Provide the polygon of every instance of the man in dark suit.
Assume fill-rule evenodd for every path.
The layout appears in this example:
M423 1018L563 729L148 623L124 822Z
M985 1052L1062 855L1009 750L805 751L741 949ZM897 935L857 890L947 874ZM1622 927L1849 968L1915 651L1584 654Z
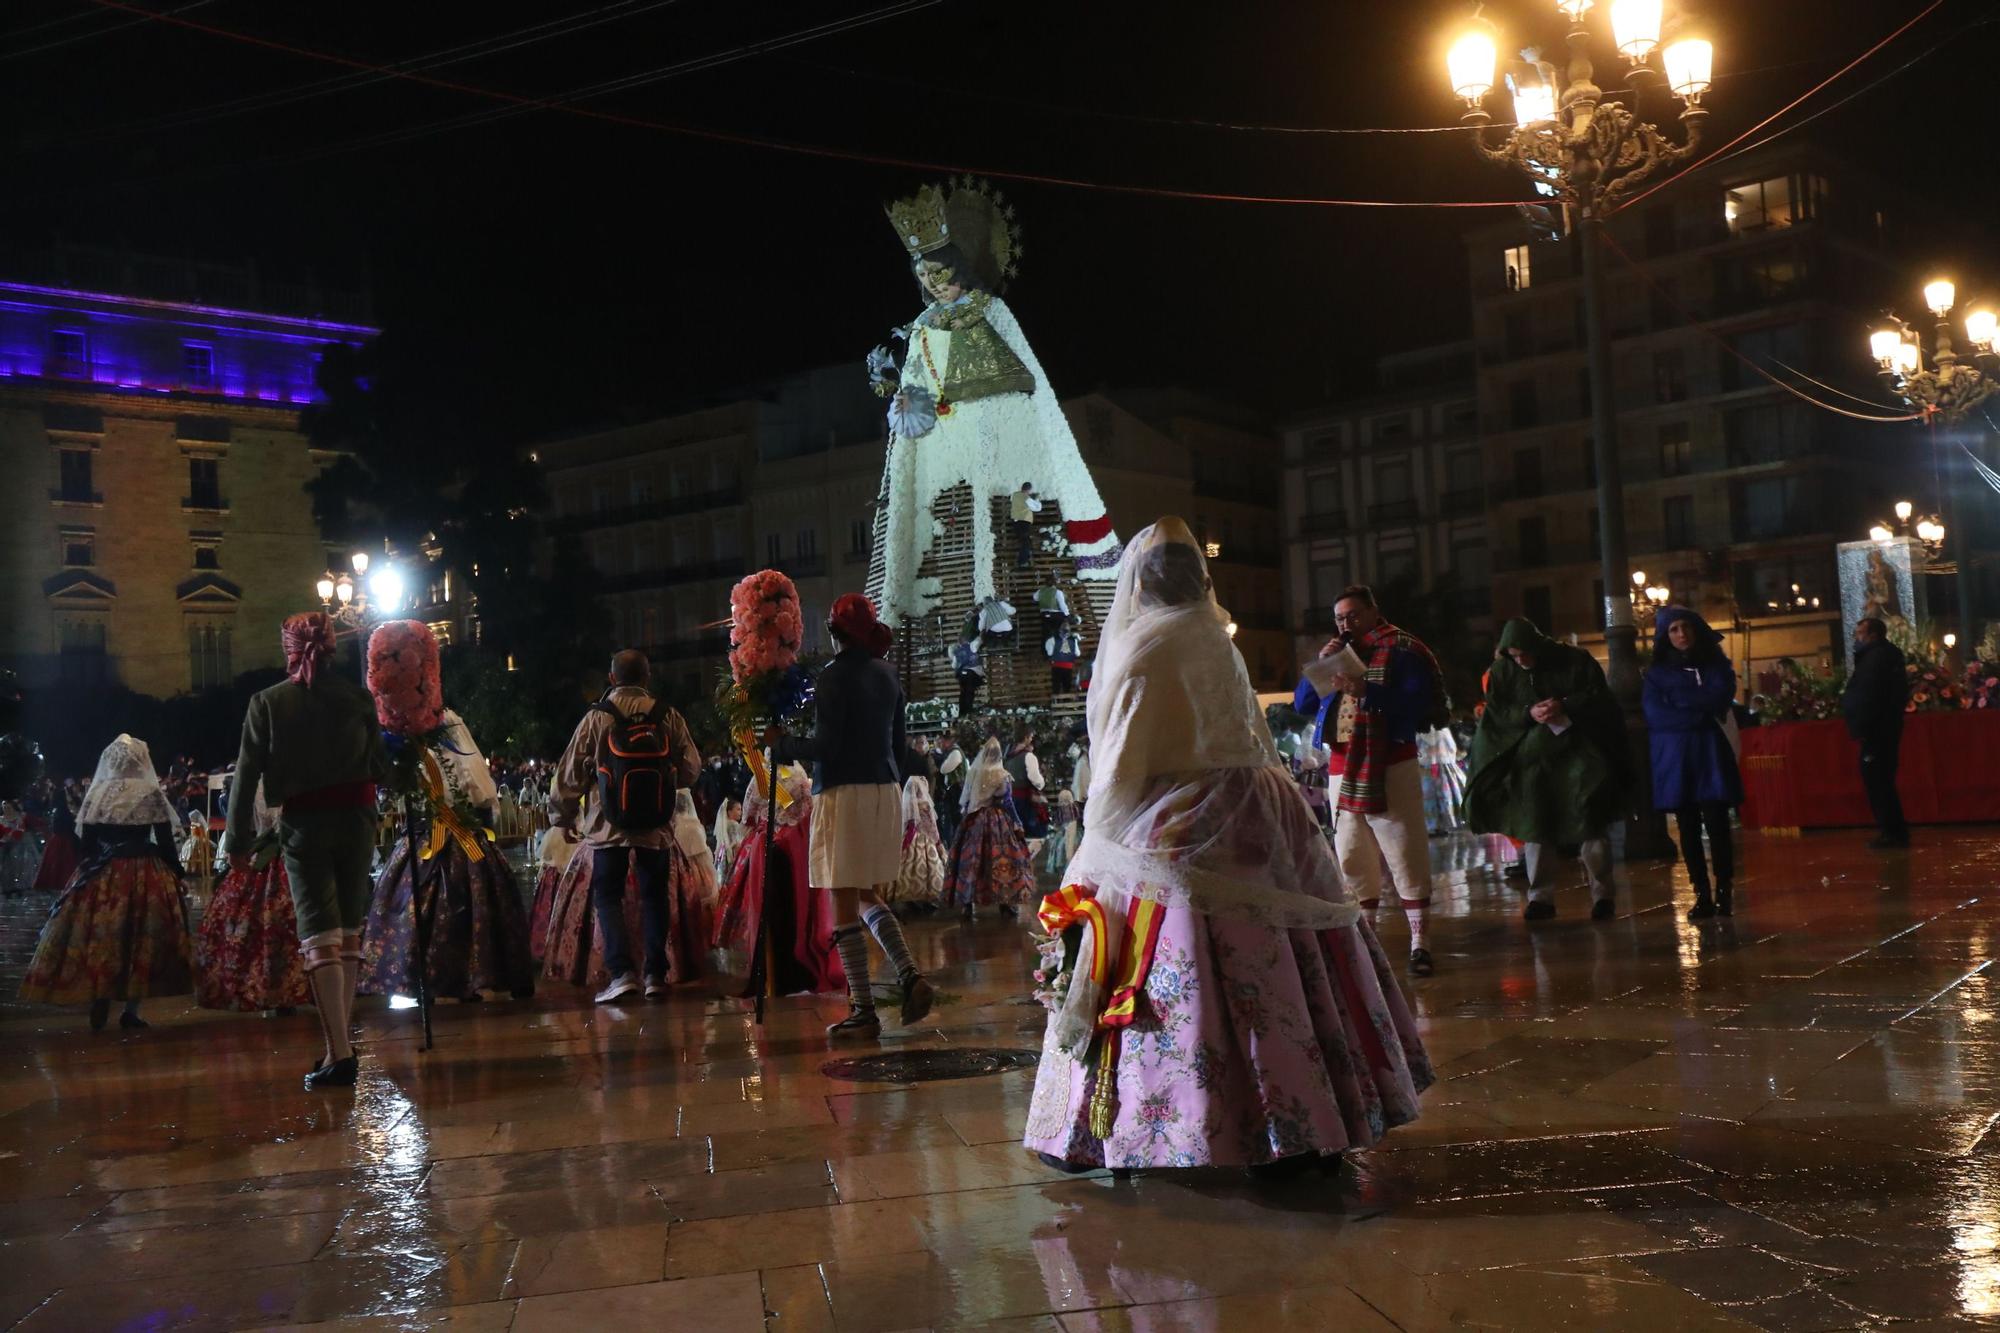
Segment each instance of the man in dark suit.
M897 970L904 993L901 1017L906 1026L922 1019L932 1007L933 988L914 964L898 922L878 891L896 879L902 862L901 768L906 756L904 692L894 669L884 660L893 632L879 621L871 601L852 592L836 599L827 627L839 651L816 679L816 732L811 738L786 738L774 727L767 737L781 762L811 759L814 763L814 799L809 850L810 886L831 891L835 912L834 941L847 977L851 1013L827 1029L834 1038L874 1037L881 1031L869 981L869 958L864 930L872 932Z
M1908 847L1909 834L1896 784L1900 742L1909 688L1904 654L1886 638L1886 624L1872 617L1860 620L1856 625L1854 664L1842 696L1842 709L1851 736L1860 744L1861 780L1880 833L1869 845L1877 850Z

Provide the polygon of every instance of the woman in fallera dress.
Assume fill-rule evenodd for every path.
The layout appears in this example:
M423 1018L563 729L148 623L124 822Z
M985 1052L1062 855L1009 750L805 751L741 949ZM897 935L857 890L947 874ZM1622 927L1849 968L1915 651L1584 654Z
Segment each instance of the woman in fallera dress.
M112 1001L122 1001L121 1028L144 1028L138 1007L142 999L189 994L194 989L193 952L181 897L182 872L175 847L177 822L143 741L122 734L104 749L77 816L83 850L79 865L51 910L19 991L23 1000L63 1004L89 1001L92 1030L104 1028Z
M947 864L943 900L972 917L979 906L997 905L1004 914L1013 915L1034 888L1034 872L1030 852L1010 798L1010 779L997 738L988 738L971 765L961 796L962 819Z
M614 979L605 964L602 934L597 930L591 882L597 852L589 843L578 843L561 874L553 894L542 952L542 976L598 992ZM698 979L706 972L703 957L710 940L712 905L702 896L714 873L697 822L690 841L683 832L680 803L685 798L692 818L692 797L684 790L676 795L675 839L668 844L667 880L660 886L668 916L666 944L667 980L675 985ZM643 908L635 862L629 862L621 902L627 940L644 941ZM703 854L697 859L688 850L690 842L700 842Z
M942 891L944 875L944 852L927 775L919 774L907 779L903 787L902 810L904 825L902 858L898 878L884 899L901 908L906 907L928 912L934 910Z
M266 806L260 786L253 799L257 837L250 850L252 863L248 869L228 869L215 888L197 929L197 1003L204 1008L250 1012L286 1009L310 1003L310 990L304 969L294 905L275 828L279 812ZM233 850L224 834L224 857Z
M775 994L838 993L846 990L846 975L833 944L833 912L830 894L810 887L808 858L813 804L810 776L797 764L780 768L778 782L790 799L779 811L771 846L772 874L767 898L764 871L765 802L754 779L745 795L744 839L730 880L723 891L716 916L715 945L742 962L744 972L752 960L760 925L768 917Z
M1038 995L1051 1011L1026 1126L1025 1145L1061 1170L1234 1166L1280 1177L1337 1161L1418 1115L1418 1094L1433 1080L1428 1060L1386 954L1342 884L1332 853L1273 742L1191 532L1177 519L1163 519L1129 545L1097 658L1088 710L1093 759L1088 828L1061 890L1044 897L1038 917L1046 932Z

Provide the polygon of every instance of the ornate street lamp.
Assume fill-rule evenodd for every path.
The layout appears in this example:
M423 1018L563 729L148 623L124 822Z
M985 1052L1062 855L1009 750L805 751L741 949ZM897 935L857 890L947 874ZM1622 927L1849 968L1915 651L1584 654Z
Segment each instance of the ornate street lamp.
M1495 87L1497 41L1492 23L1477 16L1451 49L1447 60L1452 91L1467 103L1463 122L1480 128L1474 142L1482 156L1524 172L1539 192L1557 200L1581 254L1605 601L1604 614L1610 685L1631 718L1639 714L1639 680L1635 647L1634 600L1615 593L1627 569L1627 545L1609 335L1603 298L1602 222L1617 203L1659 172L1692 155L1707 113L1700 100L1712 84L1713 48L1706 40L1683 40L1660 51L1662 0L1611 0L1609 8L1614 45L1630 66L1634 87L1663 85L1681 104L1682 139L1678 144L1626 106L1609 100L1595 82L1585 18L1595 0L1557 0L1556 8L1569 20L1567 84L1557 91L1555 70L1531 49L1505 72L1516 124L1496 136L1483 102ZM1658 50L1661 69L1650 63Z
M1925 283L1922 298L1935 320L1931 356L1927 359L1920 333L1892 313L1869 336L1869 350L1887 387L1934 426L1939 419L1954 427L2000 386L2000 319L1989 307L1977 306L1964 315L1964 331L1972 352L1972 363L1961 360L1954 342L1950 317L1957 300L1957 284L1945 277ZM1960 634L1967 642L1975 641L1977 626L1976 581L1965 545L1965 525L1955 520L1950 525L1957 538L1951 562L1939 562L1947 527L1938 516L1928 516L1909 529L1924 543L1930 556L1929 573L1956 572ZM1946 482L1937 500L1946 515L1955 509L1955 488ZM1910 506L1905 501L1897 506L1899 523L1908 525ZM1951 477L1955 469L1940 465L1940 476Z
M373 619L394 613L402 608L404 585L403 577L393 564L385 562L372 567L367 552L355 552L350 559L352 573L327 570L313 585L323 610L334 621L338 632L358 633ZM359 654L365 680L365 645Z

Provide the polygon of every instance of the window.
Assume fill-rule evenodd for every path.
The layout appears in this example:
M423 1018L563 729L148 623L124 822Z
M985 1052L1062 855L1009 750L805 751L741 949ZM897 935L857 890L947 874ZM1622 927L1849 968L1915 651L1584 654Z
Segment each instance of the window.
M1826 556L1816 555L1738 562L1733 566L1738 602L1746 615L1767 615L1781 612L1806 613L1835 609L1837 601L1833 566Z
M183 343L183 380L188 389L204 390L213 388L215 383L213 347L207 343Z
M1409 416L1406 412L1378 418L1373 424L1371 433L1373 441L1377 443L1398 441L1408 439L1411 433Z
M1344 557L1314 563L1310 571L1312 603L1315 607L1331 609L1341 592L1349 583L1347 565Z
M1657 433L1660 461L1660 476L1673 477L1685 475L1691 470L1691 445L1688 422L1675 422L1661 425Z
M1524 290L1531 286L1530 246L1523 244L1506 248L1503 253L1503 261L1505 288L1509 292Z
M1724 217L1731 234L1743 234L1774 227L1787 227L1810 219L1816 215L1825 195L1825 183L1820 177L1806 175L1777 177L1730 187L1725 191Z
M97 499L93 486L93 455L88 449L67 449L61 451L59 460L60 500L73 503L93 503Z
M109 678L105 624L99 619L75 619L62 621L59 627L59 669L61 677L65 682L86 684L101 683Z
M865 555L869 553L871 534L867 520L856 518L850 522L850 554Z
M1546 634L1554 634L1551 588L1546 585L1534 585L1521 588L1521 614Z
M1667 403L1684 401L1688 394L1686 360L1684 348L1665 348L1653 352L1653 368L1656 402Z
M1511 358L1529 355L1532 351L1530 329L1527 309L1509 310L1504 317L1504 344L1506 355Z
M1663 544L1670 550L1684 550L1694 547L1694 508L1692 496L1675 496L1662 501L1662 513Z
M1317 515L1337 515L1342 509L1342 492L1341 475L1336 469L1309 474L1307 478L1307 513Z
M1451 565L1469 609L1483 611L1490 608L1491 559L1487 544L1479 539L1453 544L1450 550Z
M1586 436L1580 441L1579 448L1582 474L1588 487L1595 487L1597 483L1597 463L1593 436Z
M1802 405L1787 403L1740 407L1726 413L1723 422L1729 465L1735 467L1781 462L1807 453L1811 442L1811 424Z
M809 528L798 531L795 537L795 551L800 560L809 560L817 557L817 530Z
M1534 498L1543 494L1545 489L1541 451L1535 448L1515 450L1513 459L1514 487L1515 498Z
M219 533L213 534L200 533L191 535L192 557L192 567L197 570L217 570L221 568L220 553L221 537Z
M1448 454L1446 460L1448 491L1459 493L1477 491L1483 487L1483 468L1481 452L1474 449L1461 449Z
M192 690L199 691L227 686L233 678L231 667L231 631L227 625L196 622L189 626L190 680Z
M1594 560L1601 560L1602 550L1601 511L1593 508L1589 512L1589 531L1588 546L1590 557Z
M1809 530L1810 521L1800 477L1774 477L1739 484L1736 496L1736 538L1740 541L1756 541L1796 535Z
M1509 385L1509 429L1520 429L1534 426L1538 421L1538 410L1536 386L1532 379L1523 379Z
M1807 360L1806 331L1801 324L1789 324L1752 330L1733 336L1730 341L1740 356L1724 357L1721 363L1721 384L1725 391L1762 387L1768 382L1744 361L1769 370L1781 370L1780 361L1786 366L1803 367Z
M648 606L642 610L642 643L649 648L663 643L659 632L659 616L658 607Z
M1452 405L1447 409L1446 422L1448 430L1455 434L1471 433L1476 429L1477 421L1476 406L1470 402L1460 402Z
M88 375L90 368L87 334L81 330L55 330L49 336L49 373L56 376L69 377L83 377Z
M219 460L213 457L196 456L189 459L189 495L186 507L197 509L219 510L224 508L219 481Z
M1412 471L1410 462L1405 458L1378 463L1374 471L1375 498L1378 502L1387 503L1407 500L1410 496Z
M1548 562L1546 521L1542 516L1521 518L1517 524L1517 541L1521 567L1528 568L1542 566Z
M1386 586L1408 581L1413 582L1420 577L1418 553L1412 546L1390 549L1378 548L1376 555L1376 580L1381 585Z
M782 540L780 534L772 533L767 538L767 564L774 567L780 564L783 558L782 549Z
M630 481L631 504L640 505L649 503L654 499L653 478L645 474L634 474Z
M438 606L448 601L449 597L448 585L441 574L428 579L425 594L427 606Z
M610 486L606 483L600 482L592 484L592 508L593 512L600 515L608 511L612 506Z
M59 542L62 567L66 569L90 568L94 563L94 531L86 527L64 527L59 530Z
M1577 416L1589 416L1593 403L1593 383L1589 370L1585 368L1578 371L1577 380Z

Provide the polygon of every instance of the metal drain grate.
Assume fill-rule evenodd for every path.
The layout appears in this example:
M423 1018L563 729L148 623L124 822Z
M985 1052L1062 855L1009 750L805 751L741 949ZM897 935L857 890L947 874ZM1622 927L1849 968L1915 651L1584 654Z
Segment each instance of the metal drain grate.
M943 1080L996 1074L1037 1065L1040 1057L1034 1051L975 1047L971 1049L936 1049L882 1054L832 1061L821 1067L822 1075L840 1080L897 1083Z

